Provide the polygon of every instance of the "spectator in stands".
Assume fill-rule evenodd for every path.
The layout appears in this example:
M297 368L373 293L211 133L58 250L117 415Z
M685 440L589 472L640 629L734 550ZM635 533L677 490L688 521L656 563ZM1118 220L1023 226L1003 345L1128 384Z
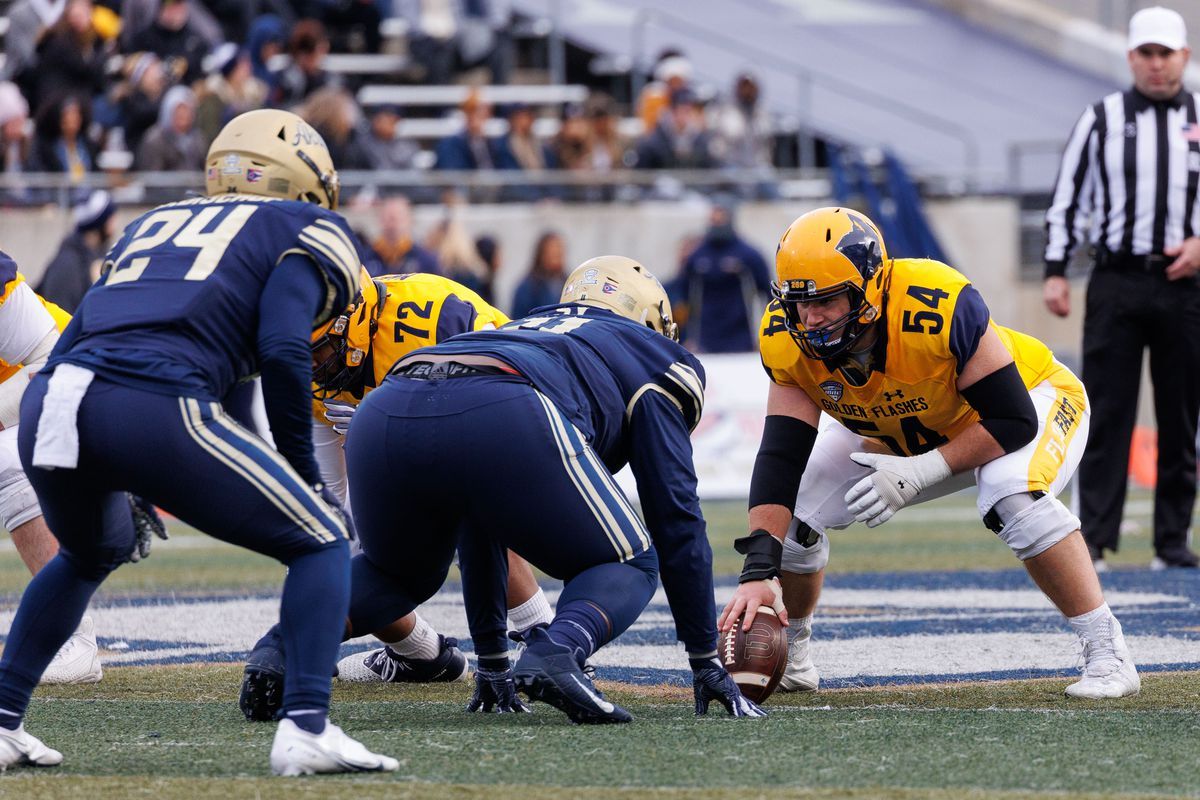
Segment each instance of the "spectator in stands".
M110 93L110 102L116 104L118 124L124 129L124 147L135 154L146 132L156 123L162 99L167 87L167 80L162 61L154 53L144 52L127 55L122 68L124 78Z
M279 72L271 69L270 64L273 57L282 53L287 41L285 23L280 17L273 14L266 14L256 18L252 23L247 38L246 47L250 55L254 76L267 87L267 104L273 106L280 104L282 93Z
M47 267L36 291L46 299L57 304L73 314L84 295L99 276L100 264L111 243L116 230L115 219L115 205L107 191L98 190L90 193L85 201L75 206L72 213L75 229L62 242L57 252Z
M366 163L363 167L373 170L399 170L412 169L414 159L421 150L414 141L399 136L398 129L400 114L398 106L384 105L375 108L370 115L369 124L359 137L361 150Z
M378 216L380 231L379 235L371 244L371 248L377 256L382 266L381 274L411 273L415 272L440 273L437 257L429 250L417 244L413 236L412 214L411 205L407 197L397 195L386 199L380 207Z
M338 51L377 53L381 51L382 40L380 30L382 15L377 0L324 0L320 2L321 10L321 19L329 31Z
M588 169L595 172L606 172L623 169L627 166L626 162L628 143L619 131L619 120L612 98L602 93L593 93L584 105L589 123Z
M502 262L502 253L500 243L493 235L484 234L476 238L475 245L476 250L485 268L485 274L481 281L475 286L471 286L482 298L490 304L494 304L494 283Z
M78 183L94 168L94 151L85 134L89 118L89 104L83 99L69 95L49 99L38 112L36 125L37 133L33 158L30 165L31 171L60 172L69 174L73 183Z
M106 83L106 62L111 50L97 36L92 24L92 0L69 0L61 17L46 33L37 48L36 87L32 98L36 106L43 99L62 92L89 98L104 92Z
M637 148L637 167L644 169L709 169L720 165L713 152L713 136L706 126L702 105L694 93L687 89L681 89L672 96L669 111L660 115L658 123L648 135L642 139Z
M716 135L716 146L724 164L729 167L740 169L770 169L771 163L772 132L769 117L760 104L760 93L758 81L751 73L743 72L736 77L731 100L718 106L712 114L712 127Z
M32 94L36 91L37 75L35 68L37 61L36 48L46 32L60 19L65 7L65 0L15 0L8 9L9 28L4 38L5 54L2 75L4 79L16 83L24 93Z
M366 160L358 141L360 111L354 99L345 89L335 86L327 86L315 91L302 103L292 109L321 134L334 161L340 169L351 170L367 168Z
M514 297L510 317L514 318L525 317L532 308L558 303L564 283L565 250L564 241L558 233L550 231L542 234L535 247L534 255L531 267L527 275L517 287Z
M591 132L583 107L570 102L563 107L559 129L551 141L549 146L553 156L553 162L557 168L572 171L584 171L590 168Z
M324 61L330 50L330 41L322 23L313 19L301 19L293 28L288 43L288 52L292 61L282 72L279 79L282 90L282 102L286 105L293 105L302 101L319 89L339 86L338 78L324 69Z
M770 273L763 257L756 249L737 234L734 225L734 206L731 199L721 199L711 207L707 231L702 241L682 263L680 274L671 284L672 308L682 309L687 325L687 346L694 352L720 353L753 351L757 346L757 326L770 293Z
M151 128L143 139L136 153L135 164L136 169L146 171L198 170L202 168L207 150L206 142L195 126L196 110L196 94L187 86L174 86L164 95L157 124Z
M501 163L496 142L485 136L485 125L491 117L491 106L479 96L478 92L472 91L460 107L464 117L464 130L446 137L437 143L435 169L445 170L497 169Z
M0 82L0 164L5 175L24 172L31 155L31 143L28 130L29 107L26 100L14 83L8 81Z
M653 80L644 86L637 101L637 115L642 121L644 131L652 131L657 125L663 112L670 107L672 98L676 92L689 88L692 75L692 67L690 61L678 49L666 49L659 54L653 73Z
M477 292L488 276L487 267L465 225L462 220L459 211L461 203L452 202L447 205L447 215L439 225L440 233L436 254L441 273Z
M249 52L229 41L217 48L205 61L206 80L197 89L197 126L205 142L211 142L226 122L244 112L262 107L266 99L267 87L254 76Z
M129 50L153 52L164 61L167 74L177 78L189 85L202 78L202 61L210 49L210 44L201 33L191 18L193 10L190 0L161 0L154 20L149 26L132 37Z
M508 133L499 140L498 148L500 155L497 166L503 168L525 170L541 170L553 165L553 160L543 143L533 130L535 118L533 109L525 103L511 103L507 109Z
M424 82L431 84L449 84L452 80L458 65L459 37L458 5L456 0L394 0L398 16L404 18L408 25L408 48L413 60L424 68Z

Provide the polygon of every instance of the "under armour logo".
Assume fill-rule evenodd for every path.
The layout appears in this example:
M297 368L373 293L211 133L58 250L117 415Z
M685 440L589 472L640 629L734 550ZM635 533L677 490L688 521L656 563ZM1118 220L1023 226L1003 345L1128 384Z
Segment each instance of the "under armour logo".
M897 487L902 490L906 488L905 483L903 480L898 480L897 483Z
M884 392L883 395L886 402L890 402L894 399L902 399L904 395L903 391L898 389L894 392Z

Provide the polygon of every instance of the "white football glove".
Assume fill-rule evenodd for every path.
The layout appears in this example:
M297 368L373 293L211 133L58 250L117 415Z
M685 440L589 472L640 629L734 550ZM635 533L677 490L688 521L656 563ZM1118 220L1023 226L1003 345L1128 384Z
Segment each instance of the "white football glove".
M335 433L345 437L357 407L353 404L337 401L322 401L325 408L325 417L330 422Z
M862 452L850 454L850 458L857 463L872 469L872 473L855 484L845 495L845 502L857 521L866 523L868 527L875 527L887 521L901 508L908 504L923 490L950 477L952 473L943 456L936 449L918 456L902 457Z

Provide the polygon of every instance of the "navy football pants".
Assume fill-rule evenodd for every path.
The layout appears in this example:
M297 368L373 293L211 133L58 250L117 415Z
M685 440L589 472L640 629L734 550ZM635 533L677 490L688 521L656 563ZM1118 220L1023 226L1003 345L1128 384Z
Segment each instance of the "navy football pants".
M30 467L48 377L34 377L23 399L19 441L20 457L39 499L48 526L60 543L61 553L36 576L23 597L0 663L0 709L23 714L34 686L55 653L75 629L96 587L129 555L135 540L126 491L139 495L203 532L280 560L290 567L284 584L281 615L287 663L284 710L328 708L332 672L344 626L349 590L348 548L343 525L275 450L233 422L217 403L148 393L95 378L77 413L80 449L78 468L45 470Z
M644 525L598 457L564 415L523 379L504 376L479 376L430 381L391 377L367 396L356 413L346 443L351 503L363 550L352 562L351 628L358 636L408 613L443 585L461 535L464 589L477 653L489 654L506 645L503 638L503 548L512 549L547 574L565 580L557 611L577 602L599 610L602 621L591 635L593 650L621 633L645 608L657 584L657 558ZM480 618L477 606L488 594L499 607L499 631L479 631L473 623Z

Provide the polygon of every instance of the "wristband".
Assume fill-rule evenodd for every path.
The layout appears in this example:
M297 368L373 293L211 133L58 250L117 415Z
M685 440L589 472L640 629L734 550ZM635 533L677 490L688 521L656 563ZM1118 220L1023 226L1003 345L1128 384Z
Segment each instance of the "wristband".
M781 541L763 529L757 529L747 536L735 540L734 547L737 552L746 556L742 572L739 578L739 583L775 578L779 576L783 546Z

